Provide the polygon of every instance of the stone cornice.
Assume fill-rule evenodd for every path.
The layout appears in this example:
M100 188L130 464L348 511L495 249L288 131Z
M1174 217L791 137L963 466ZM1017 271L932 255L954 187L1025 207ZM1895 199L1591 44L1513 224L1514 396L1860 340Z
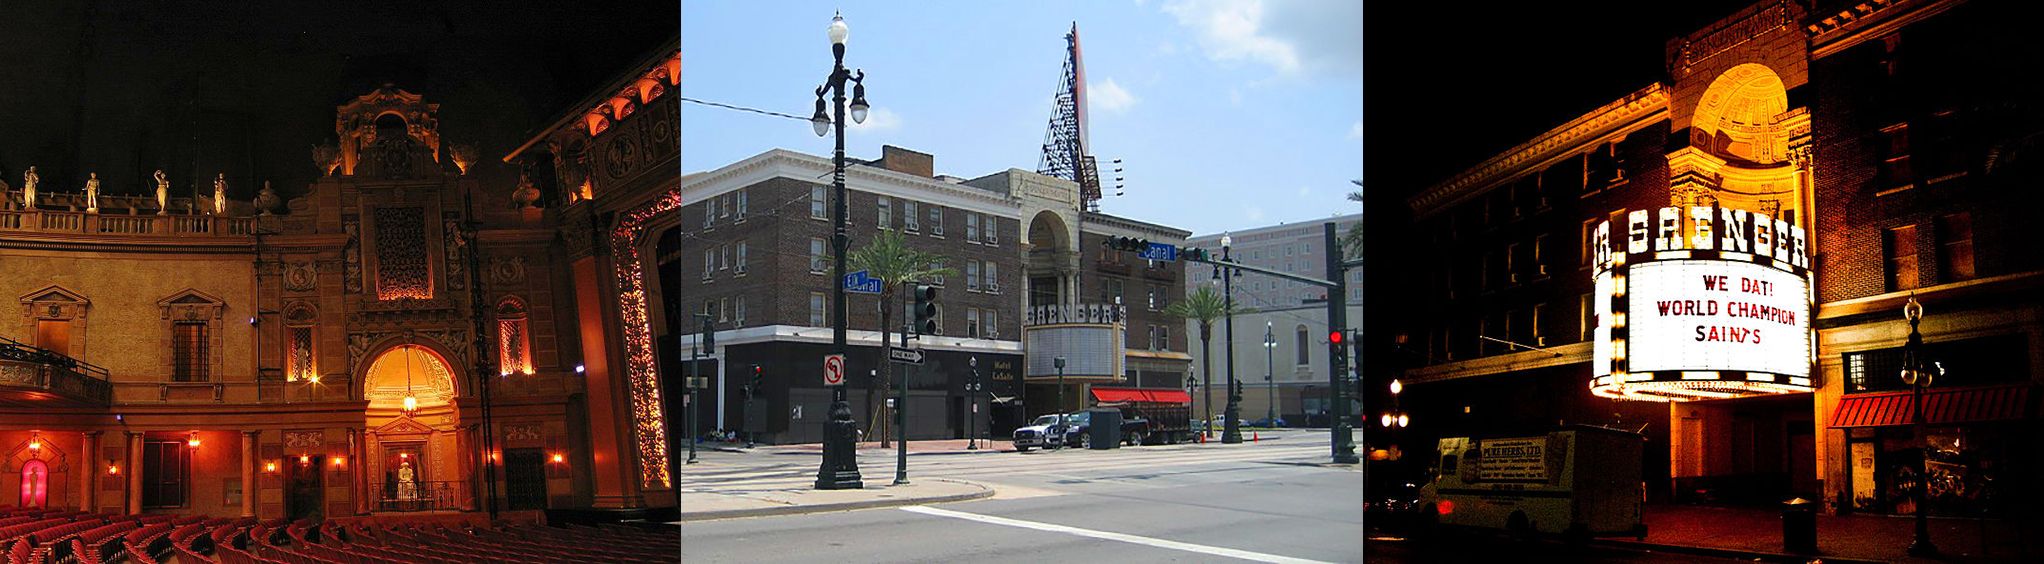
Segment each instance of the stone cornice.
M1444 363L1405 371L1407 382L1415 384L1520 371L1546 367L1590 362L1592 358L1592 342L1582 342L1537 350L1487 356L1469 360Z
M1585 114L1488 159L1471 168L1408 199L1407 203L1417 216L1425 217L1453 203L1482 192L1499 181L1536 167L1614 135L1644 126L1666 116L1670 95L1667 88L1659 83L1654 83Z
M684 202L700 201L772 178L783 177L813 183L827 184L832 167L831 159L783 149L774 149L714 170L686 175L681 182ZM950 207L1014 218L1019 218L1019 208L1009 199L981 189L884 169L869 165L848 163L846 173L847 189L927 201Z
M1178 241L1184 241L1191 235L1190 231L1097 212L1086 212L1081 223L1083 232L1111 235L1130 236L1163 236ZM1110 228L1108 230L1098 229L1100 227Z
M1833 14L1810 14L1812 21L1804 29L1810 39L1811 59L1825 57L1869 40L1879 38L1907 25L1941 13L1964 2L1964 0L1866 0Z

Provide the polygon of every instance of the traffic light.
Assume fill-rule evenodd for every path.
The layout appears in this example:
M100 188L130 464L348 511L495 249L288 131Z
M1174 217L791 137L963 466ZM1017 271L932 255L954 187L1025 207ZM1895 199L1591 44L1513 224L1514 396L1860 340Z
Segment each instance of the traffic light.
M1203 248L1193 247L1187 248L1182 248L1180 252L1181 258L1187 261L1198 262L1212 262L1211 252Z
M763 368L755 363L752 367L752 372L751 383L755 390L763 385Z
M915 327L918 335L928 335L937 333L937 308L935 303L937 288L929 285L917 285L914 291L914 301Z
M701 322L701 349L707 353L714 350L715 346L714 341L714 335L715 331L713 319L708 315L698 313L698 317Z
M1141 252L1149 247L1150 243L1148 240L1131 237L1109 236L1103 242L1103 246L1110 250Z

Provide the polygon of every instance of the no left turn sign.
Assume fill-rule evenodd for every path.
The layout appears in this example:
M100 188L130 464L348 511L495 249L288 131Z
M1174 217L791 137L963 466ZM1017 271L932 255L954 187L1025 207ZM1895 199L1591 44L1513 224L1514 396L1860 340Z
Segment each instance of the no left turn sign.
M825 355L824 364L824 386L836 386L843 385L844 379L844 355L840 354Z

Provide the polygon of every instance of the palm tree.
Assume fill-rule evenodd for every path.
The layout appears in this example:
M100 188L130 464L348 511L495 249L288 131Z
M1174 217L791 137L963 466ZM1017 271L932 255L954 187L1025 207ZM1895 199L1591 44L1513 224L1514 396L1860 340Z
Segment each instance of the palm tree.
M882 338L881 365L885 365L891 351L892 312L900 310L896 305L902 288L937 277L955 275L956 271L942 265L949 259L945 256L909 248L903 236L896 231L884 231L867 246L852 252L847 258L851 268L868 272L870 276L883 282L879 305L881 317L880 329ZM888 445L888 428L884 405L874 403L875 388L868 386L866 396L867 404L872 407L873 416L868 420L867 436L872 436L878 431L883 447ZM889 381L883 368L879 392L888 393Z
M1202 382L1203 398L1207 421L1206 428L1211 429L1212 406L1211 387L1214 376L1211 366L1210 341L1214 323L1230 314L1228 300L1209 286L1201 286L1182 300L1171 304L1162 312L1168 317L1197 320L1202 344L1202 373L1206 376ZM1248 313L1250 309L1237 307L1232 313Z
M1360 258L1363 253L1363 222L1359 220L1354 224L1342 235L1340 243L1343 249L1345 258L1350 259ZM1362 184L1360 180L1351 180L1360 188L1356 191L1350 192L1346 196L1348 201L1355 202L1359 204L1363 204Z

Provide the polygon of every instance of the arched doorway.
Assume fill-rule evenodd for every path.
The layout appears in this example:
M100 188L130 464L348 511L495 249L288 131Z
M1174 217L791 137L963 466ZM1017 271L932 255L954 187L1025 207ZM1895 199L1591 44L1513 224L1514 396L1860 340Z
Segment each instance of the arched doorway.
M49 469L46 463L39 459L30 459L23 464L21 470L21 493L18 507L27 508L34 508L46 507L49 476Z
M406 343L392 346L375 356L363 375L363 398L369 402L365 414L368 431L363 454L372 512L473 509L467 443L458 433L459 411L454 401L458 394L454 371L439 351L423 344Z

